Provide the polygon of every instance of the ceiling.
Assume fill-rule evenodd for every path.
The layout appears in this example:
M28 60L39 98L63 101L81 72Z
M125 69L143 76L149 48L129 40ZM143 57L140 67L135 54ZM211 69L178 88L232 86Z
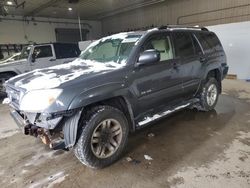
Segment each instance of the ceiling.
M8 9L8 15L18 15L26 17L43 17L66 18L77 18L78 14L80 15L81 19L95 20L99 20L103 18L124 12L147 6L165 1L165 0L0 0L0 7L2 2L2 6ZM10 1L12 2L12 5L9 5ZM69 10L70 7L73 10ZM72 3L68 2L71 1Z

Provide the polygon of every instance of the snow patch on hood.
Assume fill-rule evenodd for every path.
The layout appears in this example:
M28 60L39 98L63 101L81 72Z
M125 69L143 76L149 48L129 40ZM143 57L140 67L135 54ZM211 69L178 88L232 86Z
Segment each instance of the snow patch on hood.
M77 59L70 63L59 65L45 69L39 69L32 72L31 71L33 77L26 84L23 79L20 80L15 83L15 87L20 87L25 89L28 91L42 89L48 89L55 88L66 82L73 80L83 75L93 73L105 73L110 70L113 70L118 69L125 66L125 61L120 64L113 62L102 63L94 61L88 60L84 60L77 58L79 59Z

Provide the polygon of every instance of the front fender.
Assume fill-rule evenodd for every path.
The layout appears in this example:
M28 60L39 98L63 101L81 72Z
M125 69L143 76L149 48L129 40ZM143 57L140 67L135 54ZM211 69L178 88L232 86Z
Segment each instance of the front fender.
M113 83L111 83L95 87L81 93L74 98L70 104L68 108L69 110L83 107L88 105L94 103L108 99L118 96L122 96L126 94L126 89L123 83L115 82Z

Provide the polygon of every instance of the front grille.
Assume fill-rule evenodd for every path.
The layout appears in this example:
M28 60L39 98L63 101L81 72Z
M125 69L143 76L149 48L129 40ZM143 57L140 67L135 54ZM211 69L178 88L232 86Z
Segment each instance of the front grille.
M7 86L6 89L7 95L8 93L8 98L10 99L11 103L15 108L19 108L19 104L21 95L21 91L20 91L15 88L14 88Z

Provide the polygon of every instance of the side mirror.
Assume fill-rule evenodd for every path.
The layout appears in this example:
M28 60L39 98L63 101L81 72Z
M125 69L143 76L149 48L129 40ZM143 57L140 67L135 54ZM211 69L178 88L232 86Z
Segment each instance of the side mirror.
M34 64L36 57L37 56L33 53L31 56L31 62L33 62Z
M140 54L140 56L137 64L140 65L155 63L160 61L160 55L159 51L158 51L154 49L149 49L151 50L147 50Z

